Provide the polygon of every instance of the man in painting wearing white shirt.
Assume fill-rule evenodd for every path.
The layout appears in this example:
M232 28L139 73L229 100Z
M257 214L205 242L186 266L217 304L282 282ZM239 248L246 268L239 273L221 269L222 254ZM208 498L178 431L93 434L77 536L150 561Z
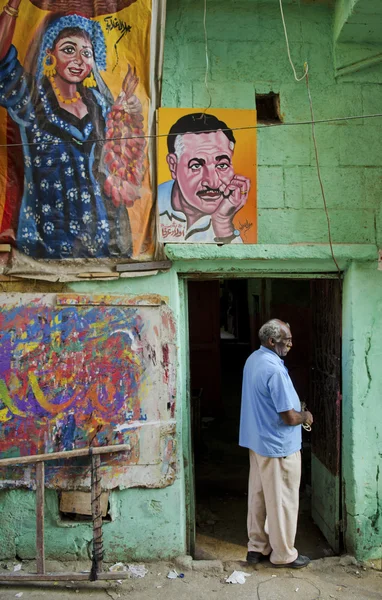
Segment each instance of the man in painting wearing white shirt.
M167 160L172 180L161 184L158 189L159 221L161 239L165 242L178 242L241 243L240 233L233 224L233 219L236 214L246 203L250 187L250 179L235 173L232 163L235 141L233 133L224 122L209 114L196 113L183 116L171 127L167 140L168 150Z

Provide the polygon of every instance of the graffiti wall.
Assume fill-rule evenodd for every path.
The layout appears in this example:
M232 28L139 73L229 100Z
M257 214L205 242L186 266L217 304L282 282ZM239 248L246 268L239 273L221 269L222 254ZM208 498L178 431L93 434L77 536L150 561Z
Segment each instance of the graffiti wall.
M151 0L0 0L0 242L10 242L22 255L37 259L103 258L148 258L153 253L152 220L152 202L146 136L149 128L150 100L150 60Z
M91 297L49 294L44 296L9 295L0 307L0 457L20 456L60 451L99 445L129 444L128 452L102 457L103 486L109 488L139 485L158 487L172 483L175 471L175 365L174 326L171 312L160 297ZM81 489L89 484L89 462L87 458L47 464L47 486L63 489ZM33 485L33 468L1 469L1 486L18 486Z

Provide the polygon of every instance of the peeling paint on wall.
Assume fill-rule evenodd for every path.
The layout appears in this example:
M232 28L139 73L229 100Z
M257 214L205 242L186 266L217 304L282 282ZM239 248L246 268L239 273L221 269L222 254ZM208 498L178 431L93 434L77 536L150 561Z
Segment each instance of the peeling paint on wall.
M59 297L59 306L55 294L34 297L15 294L6 296L0 307L0 422L0 452L2 457L47 453L98 445L129 444L129 451L105 459L102 464L103 486L108 488L136 486L159 487L173 483L175 468L175 364L174 329L172 313L158 298L140 298L137 304L126 299L126 307L120 295L114 303L113 297L98 296L79 299ZM63 489L80 489L89 486L89 459L47 463L47 486ZM0 486L33 486L34 467L3 470ZM156 356L166 356L166 376L163 375L163 364Z

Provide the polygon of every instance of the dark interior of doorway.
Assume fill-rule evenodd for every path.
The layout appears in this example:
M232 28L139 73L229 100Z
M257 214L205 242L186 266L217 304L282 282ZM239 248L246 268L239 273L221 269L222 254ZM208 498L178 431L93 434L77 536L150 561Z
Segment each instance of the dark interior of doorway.
M238 446L242 372L245 361L251 352L259 347L257 332L262 323L271 318L277 317L291 324L294 346L285 363L301 399L306 401L309 408L312 391L312 283L308 280L268 279L229 279L197 281L192 279L188 284L193 447L195 468L196 522L195 557L199 559L218 558L222 560L245 560L247 539L246 528L248 465L248 451ZM302 474L299 521L296 546L301 554L307 555L313 559L333 555L333 550L312 519L310 505L312 489L311 470L311 435L303 432Z

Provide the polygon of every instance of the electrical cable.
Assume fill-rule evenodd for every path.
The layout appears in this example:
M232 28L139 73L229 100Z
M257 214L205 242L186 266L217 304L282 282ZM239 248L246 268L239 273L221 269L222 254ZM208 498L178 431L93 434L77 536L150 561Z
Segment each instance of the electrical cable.
M307 121L285 122L280 122L265 124L252 125L237 127L222 129L218 131L240 131L262 129L268 129L276 127L283 127L312 125L312 120ZM156 139L166 137L176 136L179 134L166 134L157 134L124 136L108 138L98 138L83 142L76 142L81 145L96 143L103 143L111 141L115 141L135 139ZM343 117L320 119L314 121L314 125L321 124L348 121L360 119L381 118L382 113L376 113L367 115L358 115ZM61 140L57 141L44 141L36 142L0 144L0 148L24 147L44 145L57 145L73 144L72 140ZM203 130L192 132L195 133L209 133L217 131L215 128L208 130Z
M207 0L204 0L204 8L203 25L204 29L205 51L206 65L205 76L204 81L205 87L209 96L209 103L204 112L205 112L211 107L212 103L212 98L209 87L208 82L209 66L208 43L208 37L206 24L207 8Z
M294 75L296 82L302 81L305 77L306 82L311 118L312 136L314 148L315 160L317 175L319 183L326 217L328 234L328 239L332 258L337 270L340 288L341 291L342 287L342 278L341 271L335 256L333 246L331 230L331 226L326 197L323 181L321 176L321 172L316 135L315 134L315 126L313 105L310 87L309 83L308 64L306 61L304 64L304 75L298 79L296 70L291 57L287 29L283 9L282 0L279 0L280 10L284 31L288 56Z
M308 95L311 116L312 134L313 143L314 147L315 159L317 174L318 179L321 191L327 223L328 235L328 239L331 253L333 261L337 269L340 286L342 285L341 272L340 268L334 254L331 230L331 225L328 210L326 197L323 183L321 175L321 171L316 137L315 132L314 116L313 105L310 87L309 82L309 76L306 72L306 83Z
M301 81L307 76L308 72L308 64L309 63L305 62L304 67L304 74L300 77L297 76L296 70L293 61L291 57L289 42L286 24L284 16L282 0L279 0L280 9L281 15L284 31L286 43L287 52L289 61L293 71L294 77L297 82Z

